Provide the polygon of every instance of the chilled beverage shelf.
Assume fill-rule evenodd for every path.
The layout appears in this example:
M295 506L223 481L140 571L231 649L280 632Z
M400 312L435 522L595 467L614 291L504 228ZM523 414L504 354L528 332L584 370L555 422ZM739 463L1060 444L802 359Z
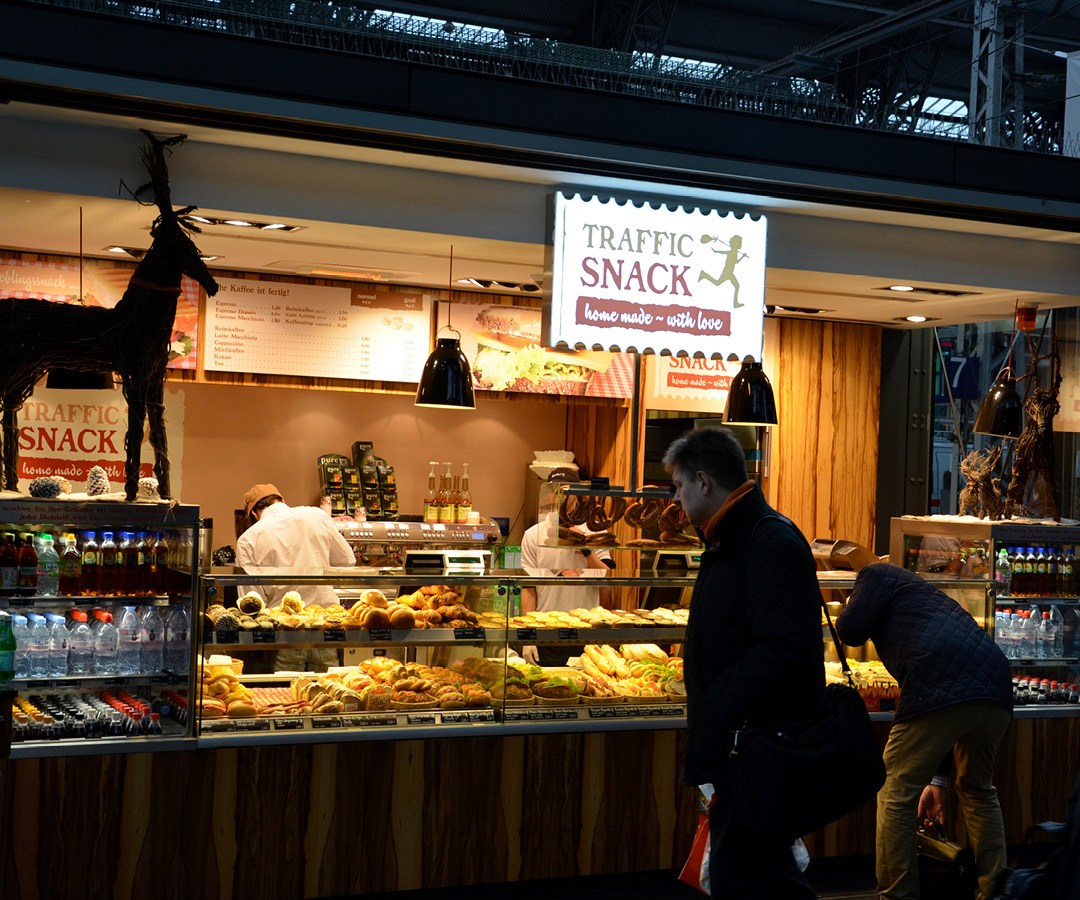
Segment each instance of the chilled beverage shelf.
M0 609L67 608L74 606L122 606L126 605L139 606L167 606L171 603L190 603L190 596L170 595L77 595L70 596L55 595L56 596L0 597Z

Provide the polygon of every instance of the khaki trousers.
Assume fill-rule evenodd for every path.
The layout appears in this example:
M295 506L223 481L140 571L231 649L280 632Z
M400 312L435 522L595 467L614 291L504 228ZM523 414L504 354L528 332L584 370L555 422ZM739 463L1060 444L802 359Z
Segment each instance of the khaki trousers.
M880 897L886 900L919 900L919 880L916 848L917 810L920 796L950 749L954 751L955 785L975 857L981 897L989 897L993 880L1007 862L1004 826L997 794L992 782L996 750L1012 719L1010 710L990 701L961 702L893 724L883 755L888 777L877 798L876 869Z

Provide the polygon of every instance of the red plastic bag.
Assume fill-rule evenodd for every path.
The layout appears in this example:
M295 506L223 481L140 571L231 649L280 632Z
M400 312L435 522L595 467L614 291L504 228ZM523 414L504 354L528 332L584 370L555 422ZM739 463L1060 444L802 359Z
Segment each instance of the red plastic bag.
M701 813L699 817L699 822L692 845L690 853L679 875L679 879L707 895L711 895L708 877L708 861L710 844L709 837L709 822L707 814Z

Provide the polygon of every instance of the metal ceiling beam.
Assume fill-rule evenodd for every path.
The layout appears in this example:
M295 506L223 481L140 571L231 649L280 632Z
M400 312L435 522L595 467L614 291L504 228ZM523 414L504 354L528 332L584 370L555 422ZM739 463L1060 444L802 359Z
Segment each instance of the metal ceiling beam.
M795 75L829 60L879 42L892 35L908 30L966 5L970 0L925 0L898 11L879 20L829 38L811 47L795 52L776 62L760 67L757 71L763 74L789 76Z

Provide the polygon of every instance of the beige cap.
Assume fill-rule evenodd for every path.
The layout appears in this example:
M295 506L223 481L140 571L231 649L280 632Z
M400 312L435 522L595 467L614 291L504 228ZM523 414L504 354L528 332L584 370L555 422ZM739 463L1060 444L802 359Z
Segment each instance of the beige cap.
M250 488L244 495L245 507L245 514L250 515L253 506L266 497L274 495L281 496L280 492L276 486L267 482L266 484L257 484Z

